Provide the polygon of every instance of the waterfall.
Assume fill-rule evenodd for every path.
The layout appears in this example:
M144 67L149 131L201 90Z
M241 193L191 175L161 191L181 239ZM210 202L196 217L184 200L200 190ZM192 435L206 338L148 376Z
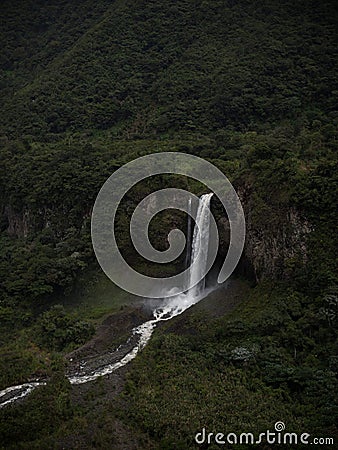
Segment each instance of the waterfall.
M192 222L191 217L191 200L189 197L188 207L188 211L187 230L186 249L185 268L188 268L190 263L191 253L191 232L192 228L191 223Z
M158 322L169 320L185 311L185 310L205 297L209 291L205 290L205 281L202 276L205 272L208 255L209 239L210 209L209 209L211 198L213 193L202 195L200 199L193 234L191 246L190 247L191 235L191 219L189 214L188 222L187 243L187 251L186 262L189 263L189 259L191 259L190 271L188 271L190 289L184 293L163 300L163 306L156 308L153 312L154 318L136 327L132 331L132 335L138 336L138 341L137 345L125 352L123 356L116 361L116 355L110 354L111 359L109 364L109 357L103 367L99 360L96 361L97 369L85 370L86 362L81 360L80 368L67 375L71 384L82 384L97 379L98 377L107 375L122 367L135 358L137 354L148 342ZM46 384L45 380L36 380L33 382L25 383L20 385L8 387L0 392L0 408L17 400L24 397L37 387ZM189 206L191 212L191 202ZM115 353L118 353L118 348Z
M204 273L205 273L208 255L209 236L210 216L210 203L213 193L201 195L196 218L196 223L194 229L192 245L192 252L190 274L190 280L189 285L192 286L188 293L194 297L198 296L204 289L205 285L205 278L198 282Z

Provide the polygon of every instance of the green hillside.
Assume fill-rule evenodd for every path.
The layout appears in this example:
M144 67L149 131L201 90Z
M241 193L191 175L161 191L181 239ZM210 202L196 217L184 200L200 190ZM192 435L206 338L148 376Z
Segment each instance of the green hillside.
M337 102L335 81L337 12L334 2L292 1L288 2L218 1L160 1L117 1L110 3L102 0L98 2L81 1L77 7L71 2L23 2L5 2L4 14L2 66L4 70L2 81L4 105L1 114L3 134L11 136L29 135L44 139L53 134L76 131L111 130L113 136L132 137L154 135L181 130L201 130L209 132L225 128L245 130L255 127L264 127L282 120L332 113Z
M38 377L51 380L22 401L0 410L0 449L160 449L220 448L215 444L196 446L193 436L204 427L211 432L258 433L274 429L275 422L284 421L287 432L308 433L313 437L333 437L337 443L337 241L336 224L337 170L337 6L335 1L223 0L135 1L3 0L1 5L0 34L0 330L0 389ZM65 377L65 356L87 342L110 320L118 322L114 343L124 342L132 322L143 317L134 303L107 280L96 263L91 244L90 220L93 204L102 184L113 171L139 156L164 151L178 151L203 157L223 171L237 189L246 215L247 231L245 251L227 291L223 289L157 329L146 348L124 370L79 387L71 387ZM187 189L199 195L206 191L202 185L182 177L160 175L136 186L124 199L116 223L118 239L126 259L143 273L172 274L182 270L184 257L160 268L137 257L129 236L129 219L137 203L152 191L170 186ZM154 219L149 229L151 242L160 250L165 250L167 233L176 225L186 230L186 216L165 214ZM223 211L214 199L212 209L224 240ZM223 448L295 448L290 445L225 445ZM227 248L222 240L218 260L223 259Z

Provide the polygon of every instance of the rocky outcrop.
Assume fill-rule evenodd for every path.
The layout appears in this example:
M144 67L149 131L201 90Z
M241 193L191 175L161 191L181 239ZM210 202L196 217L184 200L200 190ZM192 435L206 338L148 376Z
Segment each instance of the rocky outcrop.
M69 211L63 211L62 205L58 211L47 207L41 207L32 209L24 207L19 211L10 205L2 207L1 222L1 231L6 231L11 236L19 238L25 238L30 234L39 232L47 228L51 228L56 236L62 236L69 226L72 226L68 219ZM91 214L91 208L85 207L83 212L78 221L79 228L82 226L82 222L88 219Z
M273 202L265 203L257 197L256 192L248 185L237 186L237 192L241 200L245 214L246 224L246 239L243 254L237 270L245 276L257 282L266 279L284 279L292 275L292 265L306 263L307 257L306 239L308 234L312 231L312 227L308 220L295 208L284 204L277 206ZM60 211L56 212L44 207L33 211L25 209L19 212L9 205L2 209L2 220L1 227L3 231L7 230L8 234L18 237L27 237L29 233L40 231L50 226L57 236L61 237L69 225L67 221L67 215ZM220 243L219 258L225 259L229 243L230 233L229 222L219 208L215 215L220 233L219 237ZM178 217L178 223L170 224L174 227L185 229L182 222L183 217ZM81 220L89 219L91 211L87 207ZM165 238L161 237L161 241L165 242Z
M312 231L312 227L308 220L304 217L293 207L282 204L278 206L271 204L258 205L258 203L249 187L242 187L238 191L244 209L246 220L246 241L242 260L242 264L249 264L256 281L260 281L266 279L285 279L292 275L292 266L295 264L302 264L306 263L307 257L307 250L306 243L307 235Z
M19 211L9 205L4 207L2 213L3 231L6 230L9 235L21 238L26 237L31 233L37 232L49 227L51 223L52 218L55 213L51 209L44 207L32 210L33 209L25 208Z

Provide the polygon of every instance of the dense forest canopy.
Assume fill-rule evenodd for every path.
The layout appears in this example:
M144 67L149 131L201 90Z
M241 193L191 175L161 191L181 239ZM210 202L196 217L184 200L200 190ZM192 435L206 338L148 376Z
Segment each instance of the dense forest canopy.
M181 130L196 130L208 133L224 128L242 130L265 127L282 120L333 115L337 101L335 74L337 39L337 12L335 2L293 1L288 2L266 1L192 1L97 2L83 1L76 5L70 1L54 2L19 2L4 2L2 35L3 49L1 58L2 76L2 131L7 137L27 135L46 138L69 131L108 130L117 136L154 135Z

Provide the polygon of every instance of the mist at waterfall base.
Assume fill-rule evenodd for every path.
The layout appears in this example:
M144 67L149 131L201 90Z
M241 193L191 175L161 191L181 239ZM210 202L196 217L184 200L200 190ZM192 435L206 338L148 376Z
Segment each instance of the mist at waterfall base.
M198 207L195 224L192 236L189 230L191 230L191 218L188 214L187 248L189 256L186 261L187 266L191 266L188 275L187 286L193 286L185 292L176 295L173 289L173 295L164 299L154 301L152 311L153 319L150 320L134 328L132 333L139 336L137 345L119 361L87 374L81 373L68 377L71 384L80 384L92 381L101 376L107 375L126 364L136 357L137 353L147 344L157 324L162 321L167 321L180 314L190 307L198 302L211 292L214 288L205 288L205 277L208 255L210 218L210 202L213 194L206 194L201 196Z
M191 267L188 273L187 286L193 286L185 292L177 295L173 291L173 295L155 303L152 312L153 318L150 320L132 329L132 336L138 336L138 342L133 348L118 361L93 370L86 370L85 364L74 374L67 376L71 384L82 384L88 382L93 381L99 377L107 375L122 367L135 358L137 354L148 342L157 324L162 321L167 321L180 314L193 305L197 303L209 294L215 287L206 288L204 276L206 269L208 254L209 237L210 215L210 203L213 193L203 195L200 197L194 229L191 234L191 218L188 214L187 250L186 265ZM12 386L0 391L0 407L10 404L27 395L37 387L41 385L46 385L46 381L37 381L22 384L17 386Z

